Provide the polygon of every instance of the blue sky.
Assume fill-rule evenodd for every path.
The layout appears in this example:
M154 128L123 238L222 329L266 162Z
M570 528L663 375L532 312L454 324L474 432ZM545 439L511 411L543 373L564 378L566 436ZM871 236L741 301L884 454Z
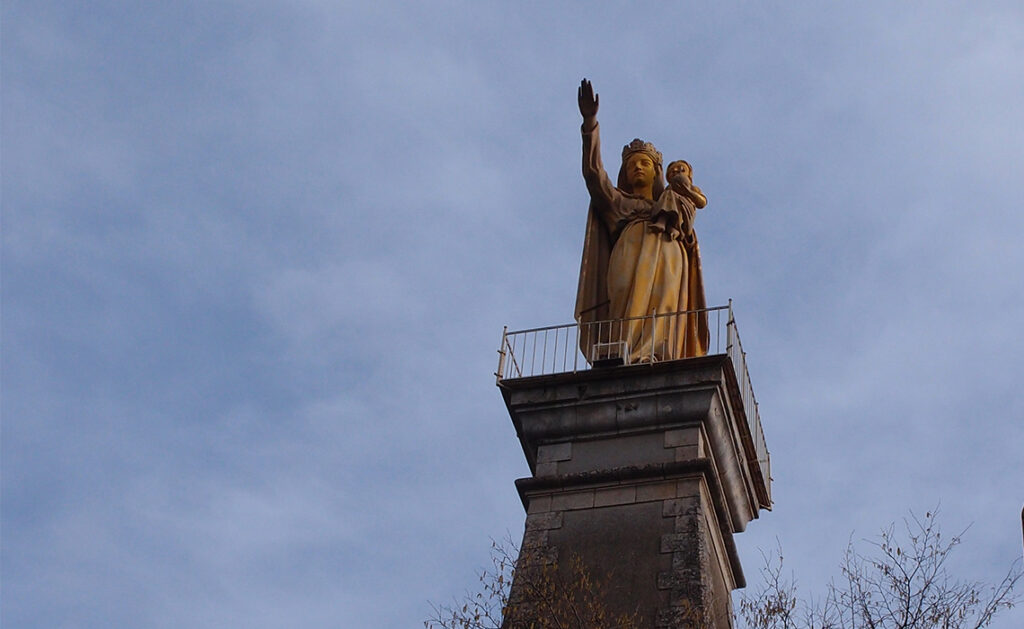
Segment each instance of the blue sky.
M687 158L710 202L697 219L709 303L734 302L773 462L775 507L736 538L749 578L777 538L798 581L811 594L835 569L848 540L869 537L907 512L940 508L949 533L970 526L954 565L965 578L996 581L1021 550L1024 316L1024 177L1024 11L1018 3L654 3L643 8L617 3L174 2L136 3L11 2L2 7L2 621L9 627L418 627L431 608L474 586L493 538L520 535L523 515L512 481L529 472L493 379L500 330L571 321L586 212L575 90L583 76L595 83L609 168L620 146L637 136L653 141L668 159ZM1024 625L1024 610L1014 609L997 626Z

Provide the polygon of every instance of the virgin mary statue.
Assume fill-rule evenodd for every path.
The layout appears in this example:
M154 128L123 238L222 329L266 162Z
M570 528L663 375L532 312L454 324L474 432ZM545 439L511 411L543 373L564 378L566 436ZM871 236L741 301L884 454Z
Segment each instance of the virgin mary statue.
M683 161L670 163L671 187L666 189L662 174L662 157L652 144L637 139L624 147L616 186L612 185L602 163L597 118L598 100L589 81L583 80L577 95L582 116L583 174L590 197L590 201L575 311L582 353L592 363L607 358L619 358L628 363L679 359L707 354L708 342L707 316L698 245L693 225L696 208L706 205L706 197L690 182L691 168Z

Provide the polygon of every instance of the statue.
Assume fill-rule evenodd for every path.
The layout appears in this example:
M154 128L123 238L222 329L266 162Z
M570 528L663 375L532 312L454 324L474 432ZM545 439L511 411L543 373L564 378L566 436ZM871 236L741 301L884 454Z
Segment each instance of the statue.
M623 148L617 186L613 186L602 164L597 118L599 100L588 80L583 80L577 94L582 117L583 175L590 197L588 217L578 288L575 316L580 326L579 342L584 355L592 363L609 357L620 358L629 363L668 360L705 355L708 347L708 326L698 244L693 225L697 209L706 206L706 196L692 182L692 167L682 159L669 164L669 188L662 178L662 156L651 143L636 139Z

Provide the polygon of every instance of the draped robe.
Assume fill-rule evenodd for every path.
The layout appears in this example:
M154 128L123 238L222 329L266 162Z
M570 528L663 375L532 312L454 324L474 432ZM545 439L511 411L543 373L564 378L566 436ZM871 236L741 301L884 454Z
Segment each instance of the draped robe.
M599 131L597 125L591 130L583 129L583 175L591 198L579 280L575 315L580 327L580 347L588 362L600 357L593 352L596 343L627 343L629 363L668 360L706 355L708 344L707 316L698 245L693 227L695 208L691 199L669 188L655 201L625 192L613 186L603 166L600 155ZM650 228L659 217L673 228L674 236ZM696 310L701 312L651 318L651 314L681 313ZM615 321L610 324L596 324L602 321ZM633 317L647 317L622 322Z

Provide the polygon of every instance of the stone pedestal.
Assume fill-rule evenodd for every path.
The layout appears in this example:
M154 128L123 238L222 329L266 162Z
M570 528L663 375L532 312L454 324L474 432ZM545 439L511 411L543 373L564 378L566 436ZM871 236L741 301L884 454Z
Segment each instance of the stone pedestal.
M570 580L570 564L579 561L593 578L605 584L602 604L612 615L638 613L643 627L731 627L731 590L746 585L732 537L769 505L768 485L749 445L751 440L730 359L721 355L676 361L528 378L502 380L499 384L533 475L515 482L528 515L519 565L543 563ZM529 570L520 570L512 589L513 604L531 604L521 582Z

